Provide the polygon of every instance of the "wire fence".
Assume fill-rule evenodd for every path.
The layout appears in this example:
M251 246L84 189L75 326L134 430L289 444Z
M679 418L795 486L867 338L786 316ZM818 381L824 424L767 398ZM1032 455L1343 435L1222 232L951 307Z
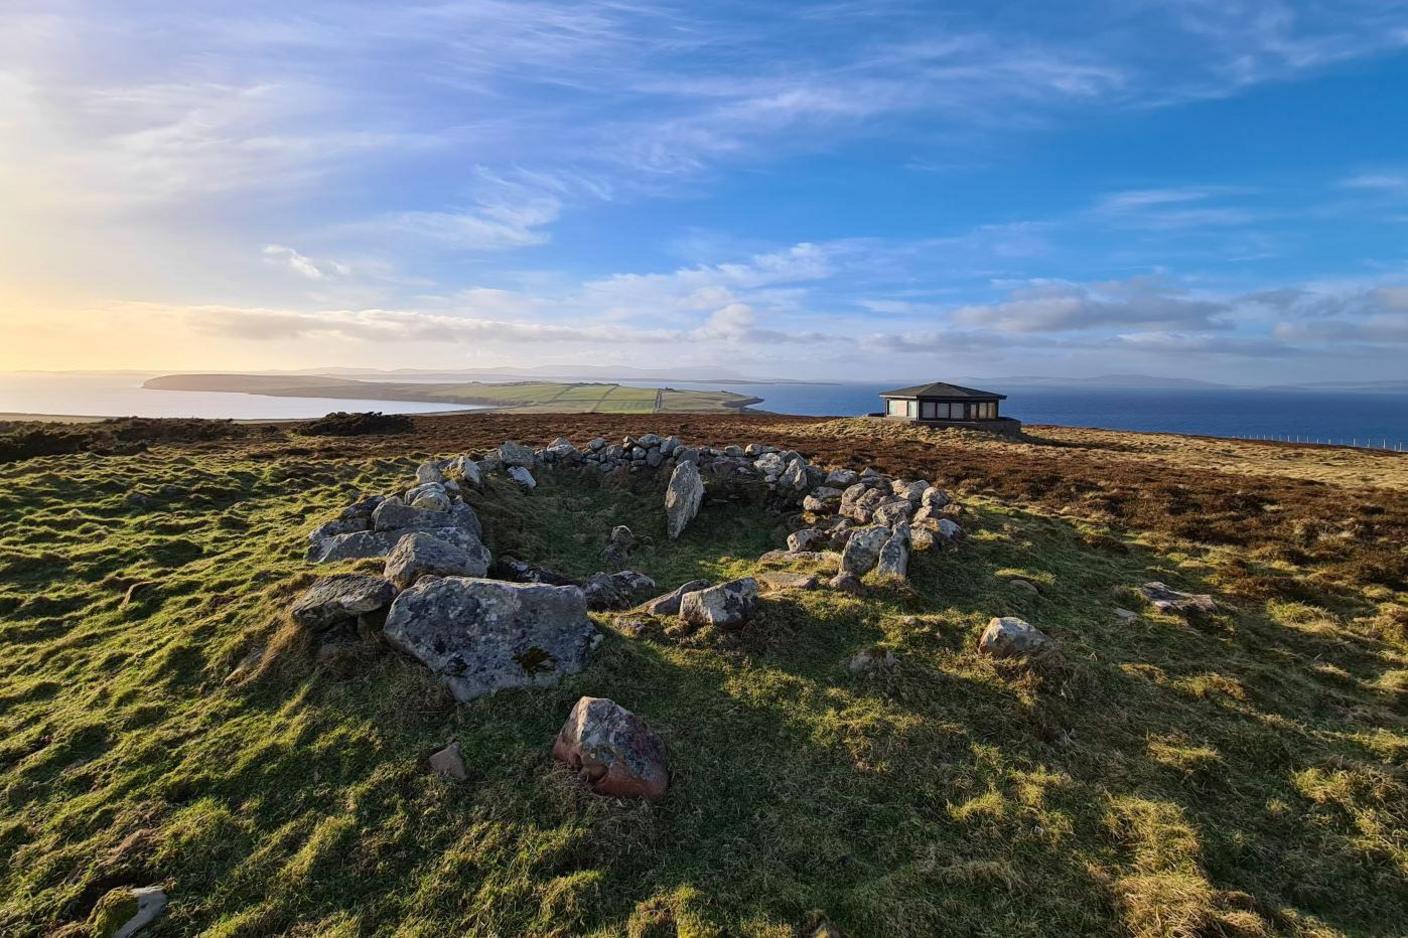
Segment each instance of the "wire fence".
M1233 434L1233 438L1246 440L1367 449L1394 452L1408 452L1408 442L1382 437L1336 438L1289 434Z

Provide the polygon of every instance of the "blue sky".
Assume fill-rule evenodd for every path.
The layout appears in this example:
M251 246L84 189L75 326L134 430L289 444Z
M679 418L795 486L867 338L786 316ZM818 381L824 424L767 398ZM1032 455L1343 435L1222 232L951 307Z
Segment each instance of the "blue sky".
M1251 383L1401 377L1408 343L1408 2L828 3L483 2L238 4L18 0L0 9L0 309L12 339L0 367L94 368L472 367L583 363L799 377L920 378L966 375L1149 373Z

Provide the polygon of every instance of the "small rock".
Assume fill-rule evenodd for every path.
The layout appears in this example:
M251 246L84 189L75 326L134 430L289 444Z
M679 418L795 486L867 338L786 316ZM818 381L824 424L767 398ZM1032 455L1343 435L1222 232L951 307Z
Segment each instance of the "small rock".
M1007 581L1008 585L1016 590L1029 593L1033 595L1040 595L1040 590L1034 584L1027 580L1019 578L1014 578Z
M524 488L530 490L534 489L538 484L529 469L523 466L515 465L509 467L507 471L508 476Z
M859 596L864 594L864 587L859 578L850 573L842 572L837 574L829 580L827 585L833 590Z
M949 503L949 498L946 492L936 487L931 486L923 492L921 499L921 503L923 507L937 510L945 506Z
M907 524L898 524L879 551L875 567L876 575L886 579L899 580L906 580L909 557L909 529Z
M609 536L607 545L602 554L602 558L609 572L620 570L628 560L636 542L634 535L630 528L624 525L615 525Z
M1210 594L1193 594L1174 590L1162 582L1152 581L1138 588L1137 592L1160 612L1182 615L1186 617L1210 614L1217 612L1219 606Z
M166 906L168 900L164 891L158 886L114 889L103 896L94 907L88 922L88 934L102 938L129 938L154 920Z
M379 577L354 574L338 574L319 578L296 600L290 610L293 620L302 627L314 630L322 630L385 607L394 599L396 591L392 584Z
M531 448L515 441L506 441L497 448L498 461L504 466L511 468L529 468L535 466L536 460Z
M696 579L687 582L671 592L650 600L640 606L640 610L651 615L668 616L679 615L682 598L686 593L695 592L707 589L711 585L708 580Z
M444 778L456 781L465 781L468 777L459 744L453 740L443 749L436 752L429 757L429 764L431 769Z
M866 575L876 564L882 549L890 538L892 533L888 527L873 525L857 529L849 538L842 555L840 571L857 577Z
M483 577L487 573L491 559L489 551L481 544L477 544L477 550L471 550L449 543L426 532L414 532L403 535L387 558L383 576L400 589L409 588L423 575Z
M451 506L451 501L445 491L433 489L419 493L409 504L414 509L441 512L448 512Z
M780 592L794 590L811 590L817 588L818 580L815 575L789 571L768 571L760 574L759 578L764 588L769 592Z
M873 523L892 527L898 524L909 522L914 509L910 502L902 498L895 498L885 501L875 508L872 515Z
M438 462L434 461L427 461L419 466L416 471L416 478L419 483L442 483L444 480L444 475Z
M792 552L810 552L822 550L830 540L830 535L816 528L806 528L789 534L787 541L788 550Z
M847 670L852 674L859 674L871 671L884 670L891 670L897 665L898 661L892 650L878 647L864 650L846 660Z
M553 758L568 765L598 794L619 797L638 797L657 801L664 796L669 782L669 771L664 743L639 717L609 699L583 696L574 706L553 744Z
M958 524L947 518L940 518L937 523L937 532L939 536L946 540L951 541L957 540L963 536L963 530Z
M681 601L680 618L687 623L698 626L710 625L727 630L734 630L742 627L748 620L756 607L758 599L758 581L750 576L701 590L684 594Z
M1018 617L993 617L979 640L979 650L996 658L1019 657L1036 652L1049 645L1051 640L1046 634Z
M844 489L856 483L859 479L859 474L852 470L848 469L833 469L826 476L825 483L827 486L840 489Z
M931 549L935 542L934 534L924 526L917 524L910 524L910 536L911 548L915 551L925 551Z
M1125 623L1136 621L1139 617L1138 613L1128 609L1117 607L1114 610L1114 614L1118 620Z
M598 573L591 576L583 587L588 609L595 611L626 608L637 602L640 596L647 595L656 588L655 580L636 571L625 570L613 573Z
M458 461L458 466L462 475L463 481L471 485L478 486L482 484L482 477L480 465L468 456L462 456Z
M806 468L807 464L805 459L797 457L789 463L779 479L779 486L785 489L798 492L805 490L808 483Z

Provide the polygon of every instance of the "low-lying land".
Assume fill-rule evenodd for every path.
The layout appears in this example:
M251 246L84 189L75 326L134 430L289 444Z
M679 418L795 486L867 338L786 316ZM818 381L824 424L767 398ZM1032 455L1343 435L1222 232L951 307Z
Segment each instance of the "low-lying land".
M0 934L78 934L95 903L115 887L162 884L171 903L146 935L810 935L823 919L847 935L1400 935L1408 906L1408 456L1036 426L1019 442L870 422L746 415L481 414L414 418L410 433L306 437L285 426L202 433L188 426L137 452L112 446L0 464L0 857ZM368 639L342 667L327 668L285 616L290 601L318 575L304 559L308 533L360 494L397 488L425 457L483 453L508 438L540 446L561 435L577 443L649 431L704 445L770 442L826 464L927 479L959 496L966 538L959 547L914 555L907 585L870 584L860 597L824 589L770 595L743 631L628 630L615 615L593 615L605 638L585 669L551 688L517 688L460 705L416 663ZM783 545L789 525L746 504L707 500L696 522L670 542L657 504L626 487L583 486L547 471L531 493L499 482L480 512L491 544L578 576L593 570L613 524L625 523L648 540L632 563L667 590L697 576L718 580L759 572L759 553ZM552 760L552 738L580 696L607 696L640 715L668 743L673 779L661 802L604 799ZM997 615L1019 615L1052 636L1060 653L1038 663L994 660L977 652L978 633ZM1127 588L1151 580L1218 597L1220 613L1190 621L1139 605ZM461 744L469 779L452 782L428 770L427 757L452 739ZM868 649L891 653L893 665L855 672L846 663ZM330 566L379 572L379 559ZM255 655L260 673L230 680Z
M658 413L718 413L737 411L760 400L727 391L705 391L636 387L612 383L588 383L528 382L484 383L375 382L323 376L274 376L243 374L192 374L163 376L146 380L143 387L160 390L212 391L290 397L401 401L482 406L516 412L649 414Z

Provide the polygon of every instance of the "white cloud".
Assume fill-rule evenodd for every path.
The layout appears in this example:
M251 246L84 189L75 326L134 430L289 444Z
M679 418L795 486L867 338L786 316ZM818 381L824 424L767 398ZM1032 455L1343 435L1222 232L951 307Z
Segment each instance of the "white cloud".
M345 277L351 273L350 265L334 260L317 261L292 248L275 244L265 245L262 252L265 258L274 263L279 264L308 279L318 281L339 277Z

